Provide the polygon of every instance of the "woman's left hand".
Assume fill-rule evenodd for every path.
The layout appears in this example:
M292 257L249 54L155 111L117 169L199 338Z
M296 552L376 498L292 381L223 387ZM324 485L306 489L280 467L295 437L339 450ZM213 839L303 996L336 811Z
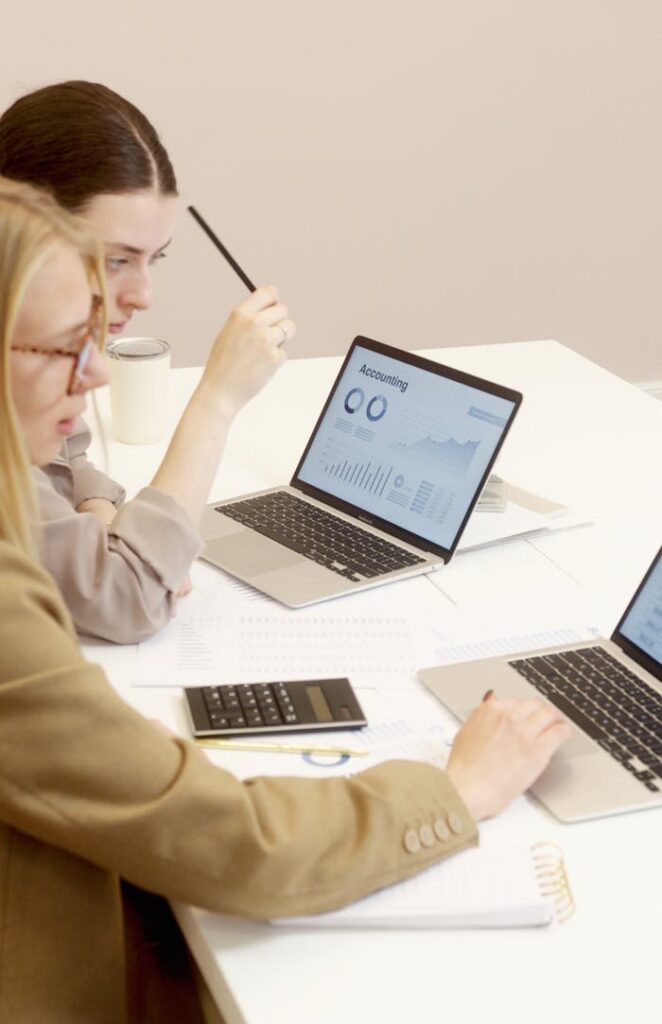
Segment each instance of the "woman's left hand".
M80 513L92 513L106 528L111 524L117 513L117 509L113 503L106 499L100 498L91 498L83 501L77 506L76 511Z

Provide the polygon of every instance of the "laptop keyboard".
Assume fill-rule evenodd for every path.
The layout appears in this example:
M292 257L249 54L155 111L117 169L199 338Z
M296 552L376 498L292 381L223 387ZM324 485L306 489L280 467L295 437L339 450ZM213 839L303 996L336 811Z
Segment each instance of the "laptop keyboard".
M352 581L360 581L425 562L422 558L310 503L303 501L286 491L277 491L217 507L217 511Z
M543 695L651 791L662 792L662 696L601 647L593 647L515 660L509 663Z

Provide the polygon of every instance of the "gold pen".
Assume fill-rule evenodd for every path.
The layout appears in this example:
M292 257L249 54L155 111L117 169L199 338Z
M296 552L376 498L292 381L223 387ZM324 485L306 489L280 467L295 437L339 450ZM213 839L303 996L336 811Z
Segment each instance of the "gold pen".
M242 741L199 737L193 740L194 745L201 747L206 747L225 750L286 753L304 753L330 755L365 756L370 752L366 750L340 747L273 743Z

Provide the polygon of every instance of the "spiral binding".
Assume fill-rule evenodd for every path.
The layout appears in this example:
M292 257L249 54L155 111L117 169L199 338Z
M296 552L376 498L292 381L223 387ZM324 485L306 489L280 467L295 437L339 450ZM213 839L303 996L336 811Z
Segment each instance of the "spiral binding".
M531 848L533 856L534 867L542 895L551 899L557 921L562 922L568 919L575 911L575 902L569 882L561 848L551 841L542 841L533 844Z

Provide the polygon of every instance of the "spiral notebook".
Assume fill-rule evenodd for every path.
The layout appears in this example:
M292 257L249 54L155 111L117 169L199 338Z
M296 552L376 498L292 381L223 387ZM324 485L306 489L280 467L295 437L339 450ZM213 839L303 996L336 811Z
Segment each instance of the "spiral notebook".
M281 919L271 922L276 925L339 929L360 928L497 928L542 926L565 920L575 909L561 850L554 844L545 842L532 845L520 844L499 849L473 848L398 884L382 890L339 910L315 915Z

